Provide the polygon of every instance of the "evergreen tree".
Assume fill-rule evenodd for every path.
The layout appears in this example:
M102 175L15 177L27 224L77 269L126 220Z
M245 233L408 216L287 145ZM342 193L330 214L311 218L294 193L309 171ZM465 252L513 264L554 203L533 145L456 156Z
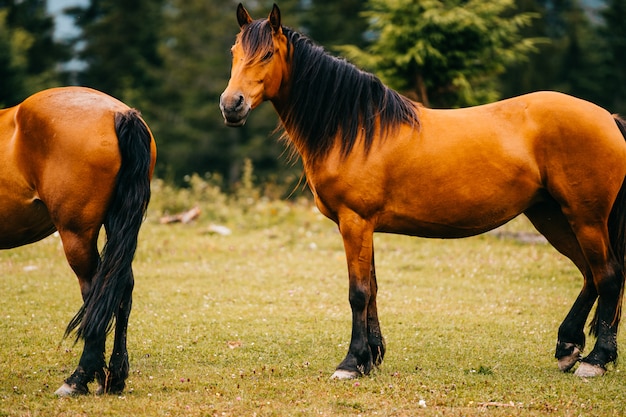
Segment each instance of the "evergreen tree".
M366 46L367 21L362 14L366 4L361 0L313 0L301 11L301 29L317 43L330 50L339 45L351 44L362 48Z
M563 47L559 70L556 74L558 78L554 84L554 89L568 93L591 101L606 107L608 103L602 93L602 83L606 76L604 72L606 68L602 64L605 59L606 46L599 37L597 28L592 25L589 16L578 3L574 2L564 14L565 26L562 43Z
M6 23L7 10L0 9L0 108L7 107L16 104L24 98L26 94L26 90L24 84L27 63L26 52L32 42L32 38L24 31L19 29L15 30L11 30Z
M0 105L4 107L17 104L29 95L43 89L61 84L61 77L57 69L58 63L68 57L68 48L54 40L53 36L54 22L51 16L47 15L45 0L0 0Z
M80 60L85 63L85 68L77 74L77 80L79 84L92 87L112 95L134 106L141 108L146 101L150 89L157 88L160 82L155 73L162 63L158 51L159 31L162 30L162 8L163 0L92 0L88 6L71 8L66 12L74 17L82 32L74 42Z
M365 50L353 46L343 47L344 51L359 64L377 73L386 83L428 106L439 107L451 107L473 105L498 99L499 95L496 79L510 63L523 59L533 50L535 41L521 36L519 29L529 24L532 15L520 14L506 17L503 13L512 6L512 1L502 0L486 2L478 0L368 0L367 15L371 30L376 38Z
M602 84L607 75L607 68L603 63L607 61L605 43L599 35L597 28L590 19L590 13L576 0L517 0L518 12L535 12L541 17L534 20L532 25L522 30L525 36L544 37L548 41L538 45L538 52L532 55L528 61L518 63L510 67L502 78L503 96L511 96L538 90L557 90L596 102L601 105L608 105L602 93Z
M600 12L604 22L601 28L600 33L607 46L606 68L604 76L604 88L603 92L609 109L615 112L619 112L622 116L626 116L626 27L625 23L626 13L626 0L608 0L606 7Z

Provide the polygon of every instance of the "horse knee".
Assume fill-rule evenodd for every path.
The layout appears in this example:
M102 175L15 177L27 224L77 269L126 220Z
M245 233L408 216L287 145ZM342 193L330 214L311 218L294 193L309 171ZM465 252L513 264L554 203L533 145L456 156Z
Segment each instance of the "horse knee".
M349 302L351 307L353 311L365 311L369 303L370 297L370 292L369 288L364 286L358 285L350 285L349 294Z
M599 296L601 297L605 296L620 295L624 284L623 269L619 266L614 263L607 273L603 274L600 279L596 280L595 284Z

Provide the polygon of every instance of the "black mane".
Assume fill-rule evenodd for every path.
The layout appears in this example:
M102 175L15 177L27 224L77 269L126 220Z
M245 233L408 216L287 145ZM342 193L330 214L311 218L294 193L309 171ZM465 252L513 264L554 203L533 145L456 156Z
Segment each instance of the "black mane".
M288 100L280 115L285 129L291 133L291 139L296 140L306 149L308 158L313 160L324 157L334 145L337 134L342 136L341 151L344 156L348 155L354 147L359 137L363 137L366 152L369 151L375 138L391 134L402 124L408 124L415 127L419 126L417 105L386 86L375 76L359 69L345 60L330 55L321 47L305 36L284 26L283 32L287 38L289 47L293 49L293 59L291 73L291 83ZM253 21L244 32L241 40L247 50L261 52L271 44L271 29L267 21ZM247 38L249 43L254 38L254 44L245 45Z

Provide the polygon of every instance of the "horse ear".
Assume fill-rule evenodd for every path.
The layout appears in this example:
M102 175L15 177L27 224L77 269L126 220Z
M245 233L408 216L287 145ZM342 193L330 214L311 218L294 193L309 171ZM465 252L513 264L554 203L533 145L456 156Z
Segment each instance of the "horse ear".
M250 16L248 12L240 2L237 9L237 18L240 28L252 22L252 18Z
M279 33L281 30L281 18L280 11L277 5L275 3L271 12L268 19L272 28L274 32L275 33Z

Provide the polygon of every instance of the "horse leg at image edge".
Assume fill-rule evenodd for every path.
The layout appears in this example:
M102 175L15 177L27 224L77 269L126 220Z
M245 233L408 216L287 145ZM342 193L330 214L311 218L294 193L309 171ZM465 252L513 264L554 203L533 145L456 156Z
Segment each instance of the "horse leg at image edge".
M591 333L596 336L596 343L593 349L582 361L574 374L581 377L593 377L603 375L606 371L606 364L613 362L617 359L617 334L621 312L621 299L624 285L622 268L613 262L609 262L605 272L594 276L594 282L598 295L598 302L594 318L591 324Z
M558 366L561 371L566 372L576 365L581 359L586 340L584 326L597 297L597 293L593 282L591 270L568 220L563 213L559 204L553 200L534 205L524 213L534 226L548 241L555 249L571 260L581 273L584 279L583 288L559 328L555 353L555 357L558 361Z
M623 245L617 243L616 235L611 231L611 238L606 231L616 227L609 219L608 229L606 223L601 222L585 224L577 227L576 234L581 248L589 265L593 279L593 289L587 289L590 285L587 281L574 307L580 303L585 310L589 309L593 295L597 294L597 305L594 319L591 325L591 334L596 335L596 342L593 349L582 361L574 375L584 377L602 376L606 371L606 365L617 360L617 332L620 319L624 280L623 269Z

